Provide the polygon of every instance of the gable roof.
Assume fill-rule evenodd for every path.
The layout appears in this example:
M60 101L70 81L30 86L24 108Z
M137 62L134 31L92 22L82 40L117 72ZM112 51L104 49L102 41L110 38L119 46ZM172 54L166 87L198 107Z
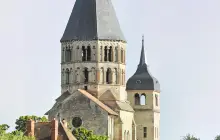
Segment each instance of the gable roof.
M78 91L94 102L98 105L103 109L108 112L108 113L112 115L117 115L115 116L119 115L114 111L99 100L86 91L81 89L78 89Z
M111 101L111 100L115 101L116 99L116 98L113 93L109 90L105 91L99 98L99 100L106 100Z
M111 0L76 0L76 1L71 14L65 30L63 35L61 39L61 42L65 41L78 40L98 40L96 39L105 40L114 40L125 41L125 39L120 27L114 8L112 4Z
M72 95L68 92L70 91L67 91L65 92L60 96L56 99L56 101L61 102L69 96Z

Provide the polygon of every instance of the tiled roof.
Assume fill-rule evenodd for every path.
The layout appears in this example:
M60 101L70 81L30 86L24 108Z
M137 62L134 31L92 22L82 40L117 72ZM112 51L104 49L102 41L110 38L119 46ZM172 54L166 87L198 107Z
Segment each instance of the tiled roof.
M63 41L78 40L98 40L96 39L105 40L114 40L125 41L125 39L120 27L114 8L112 4L111 0L76 0L74 7L71 14L65 30L62 39L61 37L61 42Z
M131 107L129 103L126 102L116 101L117 104L120 109L125 111L134 112L133 108Z
M128 79L126 86L126 90L152 90L160 92L160 85L158 80L150 74L148 67L145 61L144 41L144 37L142 40L142 46L140 60L138 67L136 71L133 76Z

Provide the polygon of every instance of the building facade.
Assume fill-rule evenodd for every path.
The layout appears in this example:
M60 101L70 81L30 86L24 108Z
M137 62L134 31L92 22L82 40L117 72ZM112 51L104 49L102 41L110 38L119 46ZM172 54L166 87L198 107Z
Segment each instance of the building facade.
M142 47L140 63L136 72L128 81L126 85L125 79L126 63L125 64L126 45L126 41L122 32L114 9L111 0L76 0L75 4L63 35L60 41L61 43L61 95L56 99L56 103L46 114L50 120L57 118L61 118L66 120L72 125L74 129L81 126L91 130L100 135L108 135L110 140L159 140L159 124L160 116L159 97L160 89L159 82L154 77L150 75L145 61L144 46L144 41L142 41Z

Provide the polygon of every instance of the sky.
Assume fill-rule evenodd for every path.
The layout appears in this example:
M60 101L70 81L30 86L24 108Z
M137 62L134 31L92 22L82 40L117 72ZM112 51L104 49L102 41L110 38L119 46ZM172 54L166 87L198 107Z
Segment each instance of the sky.
M123 32L128 42L126 56L126 80L135 72L138 65L141 47L141 35L145 34L145 48L147 60L151 73L158 79L161 85L161 123L160 134L161 140L180 140L182 136L190 133L204 140L212 140L218 134L220 134L219 88L220 70L220 15L219 0L112 0ZM56 98L61 94L60 81L60 61L61 57L60 48L60 41L75 1L75 0L9 0L5 1L0 1L0 61L1 66L0 73L0 124L6 123L10 125L12 130L15 127L14 122L19 116L32 114L41 116L52 107Z

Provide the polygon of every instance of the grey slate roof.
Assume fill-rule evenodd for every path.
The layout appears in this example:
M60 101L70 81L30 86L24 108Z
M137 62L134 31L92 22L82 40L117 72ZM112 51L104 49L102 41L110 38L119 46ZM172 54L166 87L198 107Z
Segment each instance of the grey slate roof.
M111 0L76 0L75 4L68 22L62 38L61 37L61 42L65 41L76 40L95 40L99 39L102 40L115 40L126 41L122 32L113 6Z
M159 82L156 78L151 75L148 69L148 67L145 61L145 57L144 44L144 37L142 40L142 47L140 61L137 69L134 75L128 79L126 86L126 90L153 90L160 91L160 86Z

